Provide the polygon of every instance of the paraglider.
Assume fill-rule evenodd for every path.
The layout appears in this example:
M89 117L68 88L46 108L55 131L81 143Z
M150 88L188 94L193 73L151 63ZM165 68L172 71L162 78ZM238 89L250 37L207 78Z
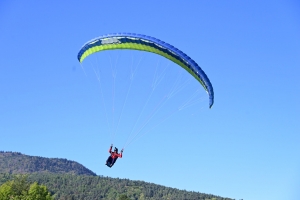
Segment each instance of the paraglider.
M118 148L115 147L113 152L112 150L113 146L113 145L114 144L112 144L109 149L110 156L108 158L105 165L106 165L111 168L114 164L118 158L122 158L123 149L122 148L120 155L118 152Z
M209 98L209 108L213 107L214 101L214 93L212 85L209 79L205 73L194 60L178 49L171 45L167 43L153 37L139 34L129 33L114 33L101 36L90 41L83 45L79 52L77 56L78 61L82 63L85 58L94 53L106 50L123 50L121 49L134 50L145 51L157 54L166 58L170 60L183 68L197 80L208 94ZM113 145L111 145L109 149L109 153L111 154L108 158L105 164L109 167L112 167L118 158L122 158L123 148L119 155L117 147L114 151L112 151Z

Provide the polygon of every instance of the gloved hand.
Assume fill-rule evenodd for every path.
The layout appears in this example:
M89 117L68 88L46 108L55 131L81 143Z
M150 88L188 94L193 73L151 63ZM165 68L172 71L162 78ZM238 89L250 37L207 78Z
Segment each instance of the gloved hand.
M113 147L113 144L111 144L111 147Z
M121 153L123 153L124 148L123 150L122 148Z

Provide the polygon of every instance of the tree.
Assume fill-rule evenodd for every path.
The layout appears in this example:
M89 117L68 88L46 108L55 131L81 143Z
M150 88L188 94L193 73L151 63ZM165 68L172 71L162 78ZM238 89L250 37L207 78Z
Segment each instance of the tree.
M12 186L11 188L12 182L13 181L9 181L5 183L0 186L0 200L5 200L9 199L9 198L12 194L13 193L12 190Z
M7 200L12 199L12 196L15 199L21 199L26 196L30 185L27 181L27 176L25 175L18 175L14 177L14 180L5 182L5 183L0 186L0 200Z
M47 186L42 185L38 185L38 183L36 182L32 184L31 183L30 188L28 192L28 198L29 196L28 200L52 200L52 198L46 187Z
M128 198L126 194L123 194L119 196L118 200L130 200L129 196Z
M140 200L145 200L145 196L144 193L141 193L139 199Z
M0 200L8 200L12 199L19 200L52 200L51 194L49 193L47 188L43 185L38 185L38 183L36 182L30 185L30 184L27 180L27 176L25 175L18 175L14 177L14 180L5 182L5 183L0 186Z

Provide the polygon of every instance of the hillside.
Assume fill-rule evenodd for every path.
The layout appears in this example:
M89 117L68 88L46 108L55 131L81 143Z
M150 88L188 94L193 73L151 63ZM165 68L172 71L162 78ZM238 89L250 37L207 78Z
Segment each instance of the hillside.
M53 158L47 158L36 156L30 156L26 155L16 152L8 152L0 151L0 173L6 173L19 174L39 172L62 173L69 173L79 175L83 175L96 176L96 174L82 165L76 162L65 159Z
M46 185L50 192L54 195L55 199L59 200L74 199L74 200L81 199L87 200L98 199L106 199L115 200L123 194L133 200L159 200L163 199L188 200L233 200L231 199L209 194L207 194L176 189L142 181L133 181L126 179L113 178L101 176L97 176L92 172L78 163L73 161L69 161L65 159L54 159L31 156L24 155L20 153L6 152L0 152L0 185L9 180L12 180L16 174L24 173L28 174L28 180L31 182L37 182L40 184Z

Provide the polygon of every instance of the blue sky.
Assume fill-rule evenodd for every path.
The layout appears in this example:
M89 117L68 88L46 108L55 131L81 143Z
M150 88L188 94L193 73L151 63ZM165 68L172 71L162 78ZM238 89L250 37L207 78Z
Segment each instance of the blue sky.
M300 4L297 0L277 1L155 1L143 2L133 0L129 1L76 1L72 2L50 1L0 1L1 44L0 91L0 150L13 151L36 156L65 158L79 162L99 175L140 180L191 191L196 191L239 199L255 200L264 199L299 199L300 171L300 114L300 83L299 79L300 55ZM199 64L211 80L215 93L215 103L212 109L208 109L208 97L196 81L179 67L163 58L149 53L119 51L103 52L89 58L80 66L76 57L79 50L84 43L100 35L117 32L129 32L145 34L158 38L175 46L187 54ZM134 126L138 130L147 119L151 119L139 134L140 138L126 147L123 158L111 169L103 165L108 155L107 149L112 142L120 148L125 144ZM157 111L155 107L176 83L177 94L164 103ZM181 110L176 109L186 102L196 102ZM153 80L160 82L151 96ZM132 69L136 70L131 84ZM102 76L99 82L96 75ZM179 85L185 85L181 91ZM150 115L154 110L157 115Z

